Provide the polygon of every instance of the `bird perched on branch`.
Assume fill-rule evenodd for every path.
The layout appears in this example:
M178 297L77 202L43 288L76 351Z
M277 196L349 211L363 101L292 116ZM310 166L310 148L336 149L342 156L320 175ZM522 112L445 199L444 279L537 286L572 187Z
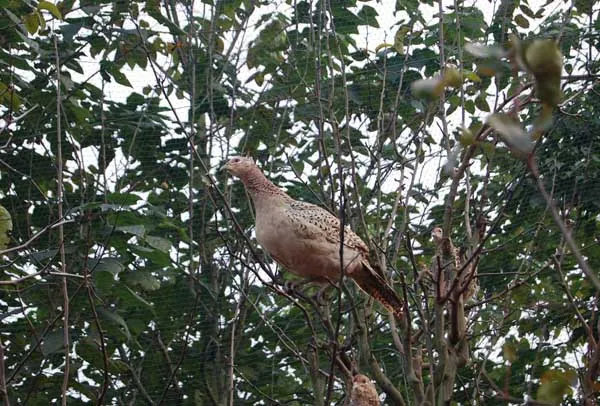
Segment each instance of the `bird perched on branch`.
M436 246L436 258L444 258L445 255L454 261L454 272L461 272L458 276L460 282L456 288L458 293L462 293L465 302L473 297L478 292L478 284L476 274L476 267L474 267L473 262L469 263L463 270L463 259L459 249L455 247L450 239L443 239L443 230L439 227L435 227L432 231L432 238ZM438 264L434 264L433 276L435 281L439 283L439 275ZM446 283L451 282L446 276ZM441 264L445 268L449 264Z
M380 402L378 394L375 386L367 376L360 374L353 376L353 384L351 394L350 406L379 406Z
M367 245L353 231L345 226L341 245L341 225L339 219L324 209L313 204L295 200L267 179L251 158L243 157L233 157L221 168L241 179L254 204L256 213L256 236L258 241L274 260L292 273L315 282L326 283L334 283L340 280L342 262L345 275L354 280L361 289L380 302L398 317L402 317L403 307L402 301L369 261ZM340 246L344 246L340 256Z

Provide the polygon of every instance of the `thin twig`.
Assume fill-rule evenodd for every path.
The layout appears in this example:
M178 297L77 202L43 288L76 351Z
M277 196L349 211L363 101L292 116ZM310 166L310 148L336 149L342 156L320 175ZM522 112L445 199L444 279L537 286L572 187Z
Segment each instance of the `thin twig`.
M152 399L146 390L141 381L139 374L134 370L129 358L126 354L125 350L121 346L117 346L117 350L119 353L121 358L125 363L131 374L134 382L136 386L146 401L149 405L153 406L156 404Z
M61 104L60 59L58 47L58 38L55 33L54 40L54 44L56 71L56 109L57 113L56 118L57 146L57 206L59 219L63 219L63 167L62 144L61 117ZM70 366L70 359L69 304L67 276L63 276L62 284L63 296L63 342L65 354L64 376L62 386L62 405L67 406L67 394L69 382ZM59 240L59 247L61 266L61 273L67 274L65 250L64 247L64 227L62 223L58 228Z
M7 389L6 382L4 355L4 348L2 343L2 339L0 336L0 393L2 397L4 406L10 406L10 400Z
M565 223L558 212L555 202L548 193L540 177L539 170L533 154L528 160L528 167L536 182L538 188L552 214L554 221L559 228L569 248L576 259L581 269L595 287L596 291L600 292L600 281L591 268L581 253Z
M179 369L185 358L185 355L188 349L190 334L192 327L192 321L195 316L196 318L196 309L201 295L196 295L195 301L190 314L188 323L186 323L186 329L184 339L180 356L173 370L170 374L169 378L157 403L158 405L162 405L169 389L172 384L176 374Z

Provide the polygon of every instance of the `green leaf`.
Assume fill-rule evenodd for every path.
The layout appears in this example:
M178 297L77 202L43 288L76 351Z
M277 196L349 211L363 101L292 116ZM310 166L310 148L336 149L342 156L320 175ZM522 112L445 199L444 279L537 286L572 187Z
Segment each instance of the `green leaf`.
M525 29L529 28L529 22L523 15L519 14L520 15L515 16L515 23L522 28L526 28Z
M124 274L124 280L132 286L138 286L147 291L152 291L156 290L160 288L160 281L148 272L147 271L134 271Z
M115 230L135 235L139 237L143 237L145 233L145 229L144 225L122 225L124 226L119 226L115 228Z
M100 259L93 259L89 260L88 265L92 272L107 272L115 276L124 271L125 267L120 261L115 258L102 258Z
M150 308L153 308L153 305L149 302L147 301L136 293L130 288L128 286L124 285L124 287L131 297L137 301Z
M113 77L117 83L127 87L133 87L130 82L127 78L119 69L115 68L110 71L110 73Z
M120 327L121 327L120 331L125 335L128 340L132 338L128 327L125 321L122 316L101 306L100 305L97 309L98 314L108 321L111 321Z
M5 250L10 242L10 236L13 228L12 220L9 211L0 204L0 250Z
M481 93L475 100L475 106L480 110L486 112L490 112L490 107L487 101L487 97L486 97L485 93Z
M132 92L128 97L127 100L127 104L133 106L139 106L144 104L146 100L144 96L136 92ZM140 199L137 195L131 194L125 194L130 200L134 195L136 199L135 203L122 203L125 204L135 204Z
M377 19L378 13L373 7L366 5L358 12L357 16L364 21L364 24L377 28L379 28L379 23L378 25Z
M76 349L78 355L93 367L99 370L104 370L104 359L99 345L89 338L86 338L78 342ZM108 369L110 373L115 374L123 373L128 370L121 360L109 359L108 362Z
M159 266L166 267L171 264L171 260L168 253L153 248L149 248L142 246L130 246L131 251L140 256L148 259L154 264Z
M584 13L590 15L592 14L593 6L593 4L596 2L592 0L575 0L574 2L575 6L579 12Z
M64 19L63 18L61 13L56 5L45 0L40 0L38 4L38 9L40 10L44 9L48 11L56 18L60 20Z
M147 325L143 320L137 319L129 319L128 321L128 325L130 329L130 330L134 336L138 336L141 333L146 330Z
M149 235L145 237L145 241L151 246L161 251L166 252L168 253L172 246L172 242L167 239L161 237Z
M116 281L114 276L112 273L104 271L94 271L93 274L94 284L98 290L105 293L105 294L109 294L115 285Z
M55 257L58 253L58 249L45 249L47 250L42 250L34 252L30 254L30 257L36 261L40 262L46 260L46 259Z
M156 7L149 5L149 1L145 9L149 15L155 19L161 24L167 26L172 34L177 35L184 36L188 33L181 29L178 25L173 23L173 21L163 16L160 11L160 7L156 6Z
M53 331L49 333L45 336L41 345L41 349L44 355L48 355L63 351L64 347L64 335L63 333L64 331L61 327L60 329Z
M531 18L535 18L535 14L527 5L523 4L522 3L519 7L523 13L527 16Z

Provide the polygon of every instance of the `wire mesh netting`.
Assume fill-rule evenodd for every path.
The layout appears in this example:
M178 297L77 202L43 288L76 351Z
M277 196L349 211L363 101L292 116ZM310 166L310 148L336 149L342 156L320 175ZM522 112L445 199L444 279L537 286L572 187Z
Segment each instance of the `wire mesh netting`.
M286 1L113 2L68 0L61 2L8 2L0 12L0 113L0 251L3 260L0 281L0 396L2 404L243 405L498 404L595 404L599 394L598 239L600 148L598 34L600 11L593 2L466 2ZM306 262L311 264L325 244L338 244L342 261L352 247L341 242L353 231L363 242L359 256L371 273L352 275L350 264L323 284L300 279L282 257L257 242L255 222L258 215L283 228L279 210L263 213L247 180L218 169L234 156L250 156L265 177L293 199L321 206L318 219L326 218L329 234L280 233L282 247L306 247ZM391 287L403 305L393 313L377 300L381 283ZM380 400L366 400L373 383Z

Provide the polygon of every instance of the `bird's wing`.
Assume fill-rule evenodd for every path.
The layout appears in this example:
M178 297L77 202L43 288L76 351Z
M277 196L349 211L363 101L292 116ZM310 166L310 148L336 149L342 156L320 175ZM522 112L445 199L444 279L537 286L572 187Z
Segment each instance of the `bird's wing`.
M318 239L323 238L332 243L339 244L340 240L340 222L338 218L319 206L310 203L298 201L291 201L286 210L291 223L295 228L299 236L309 239ZM365 254L368 254L368 248L361 238L352 231L349 227L344 227L344 245Z

